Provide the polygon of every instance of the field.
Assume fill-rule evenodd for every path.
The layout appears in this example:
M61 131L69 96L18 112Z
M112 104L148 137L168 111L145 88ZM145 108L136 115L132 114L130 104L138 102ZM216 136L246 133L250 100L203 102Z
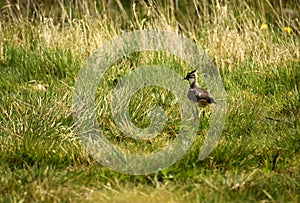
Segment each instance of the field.
M257 1L177 1L170 0L148 1L139 0L132 4L118 0L88 1L18 1L6 0L0 4L0 202L296 202L300 202L300 15L300 4L293 1ZM225 88L227 108L225 126L217 146L203 161L198 159L199 149L211 122L210 115L212 107L206 107L206 117L200 118L197 137L190 150L173 165L151 174L133 175L115 172L100 164L85 149L76 132L72 109L72 97L76 79L82 66L91 53L108 40L129 31L146 29L171 31L190 39L203 49L216 65ZM139 128L146 128L151 123L146 113L154 106L159 105L163 107L168 118L164 129L157 138L146 141L134 140L123 135L114 123L111 113L111 102L109 97L119 78L142 66L154 64L169 67L183 77L193 69L172 55L158 52L142 52L123 57L108 69L98 87L96 97L96 107L97 123L108 139L116 145L131 152L150 152L168 145L176 136L179 124L178 101L167 91L158 87L147 87L138 91L132 96L129 106L129 113L134 124Z

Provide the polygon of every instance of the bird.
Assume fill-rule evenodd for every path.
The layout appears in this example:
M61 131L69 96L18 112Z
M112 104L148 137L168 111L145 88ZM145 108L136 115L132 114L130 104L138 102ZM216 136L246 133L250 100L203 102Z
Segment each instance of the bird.
M185 78L182 79L187 80L188 80L190 84L190 87L187 96L187 98L191 101L196 103L197 102L199 107L204 107L208 105L208 104L216 103L208 91L203 88L200 87L197 82L197 77L196 73L197 69L187 74Z

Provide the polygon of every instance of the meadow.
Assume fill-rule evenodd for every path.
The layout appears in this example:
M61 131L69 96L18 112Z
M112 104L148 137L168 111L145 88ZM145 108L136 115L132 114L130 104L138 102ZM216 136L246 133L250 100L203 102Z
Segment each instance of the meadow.
M300 47L300 4L293 1L274 1L175 1L171 0L123 2L119 0L85 1L18 1L8 0L0 3L0 185L0 202L300 202ZM218 144L209 156L203 160L198 159L199 147L210 123L208 106L208 116L199 123L198 137L188 152L174 164L155 173L143 175L131 175L115 172L103 166L87 153L76 133L72 111L72 95L77 75L85 60L103 43L118 35L130 31L147 29L172 31L192 40L200 46L215 63L223 82L226 92L227 111L225 125ZM145 113L154 105L162 105L168 114L167 126L160 137L149 142L139 142L123 136L113 123L108 96L116 85L116 80L142 65L157 64L170 67L183 77L192 69L183 62L165 53L146 53L133 54L120 60L109 69L97 92L97 121L109 140L132 151L143 151L148 152L168 144L176 135L178 123L178 105L170 93L155 87L146 88L139 91L132 97L130 105L130 114L137 127L144 127L150 124Z

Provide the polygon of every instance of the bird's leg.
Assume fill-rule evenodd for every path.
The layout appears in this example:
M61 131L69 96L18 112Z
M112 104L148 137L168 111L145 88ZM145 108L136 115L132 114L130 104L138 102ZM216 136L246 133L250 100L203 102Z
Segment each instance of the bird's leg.
M203 118L205 117L205 112L206 114L204 107L208 106L207 105L207 101L205 100L200 100L198 103L198 108L200 108L202 112ZM201 114L200 116L200 112L198 116L199 116L200 119Z
M206 113L204 108L202 106L202 108L198 106L197 109L197 114L200 119L202 115L204 119L204 116L205 118Z

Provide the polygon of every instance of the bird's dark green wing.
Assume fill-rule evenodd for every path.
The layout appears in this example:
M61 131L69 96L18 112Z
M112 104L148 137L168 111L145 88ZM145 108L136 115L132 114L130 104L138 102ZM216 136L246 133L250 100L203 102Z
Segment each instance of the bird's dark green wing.
M188 93L188 98L194 102L196 102L203 101L204 103L204 99L207 103L214 103L214 101L210 94L204 89L196 87L197 88L190 88L190 89Z

